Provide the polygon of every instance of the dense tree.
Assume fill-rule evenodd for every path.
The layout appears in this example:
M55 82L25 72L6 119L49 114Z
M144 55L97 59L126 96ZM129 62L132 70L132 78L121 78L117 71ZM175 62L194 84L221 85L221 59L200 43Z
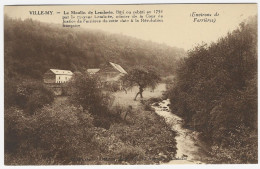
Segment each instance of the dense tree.
M140 95L141 98L143 98L143 92L145 88L150 87L154 89L156 87L160 80L160 77L158 73L152 68L134 67L133 69L128 72L128 74L124 75L121 80L122 80L125 86L131 88L135 86L137 86L139 87L139 91L136 95L134 99L135 101L138 95Z
M239 28L230 33L216 42L209 45L205 44L196 47L188 53L188 57L184 59L177 72L175 84L169 94L171 103L171 108L173 112L183 117L185 121L185 125L189 126L202 133L201 136L212 148L216 162L231 163L255 163L257 160L257 139L256 135L257 131L257 19L254 17L239 25ZM251 141L247 140L249 136L253 139ZM222 158L218 154L222 153Z
M75 105L82 106L83 110L90 111L90 113L98 112L97 111L98 109L102 109L108 105L110 100L108 95L101 90L98 78L97 76L89 76L87 73L75 72L74 75L70 81L67 85L67 86L69 97L70 102Z
M85 111L93 115L94 119L94 125L98 127L102 127L107 129L109 128L111 123L117 121L119 117L115 114L111 114L110 111L109 107L113 104L113 99L112 94L111 96L109 92L105 92L101 89L101 85L99 80L97 76L91 76L86 73L76 72L70 81L66 86L68 91L69 99L70 103L71 103L76 106L82 107L83 111Z

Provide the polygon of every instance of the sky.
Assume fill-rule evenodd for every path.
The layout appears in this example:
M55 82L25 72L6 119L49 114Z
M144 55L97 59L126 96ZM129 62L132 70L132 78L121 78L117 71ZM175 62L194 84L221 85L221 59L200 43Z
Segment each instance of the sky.
M19 18L23 19L30 18L44 22L54 23L62 25L62 15L30 15L29 11L49 11L60 12L63 14L64 11L85 11L85 12L97 10L97 11L108 10L114 11L117 10L133 11L140 10L163 10L163 22L157 23L102 23L82 24L81 27L84 28L97 29L113 33L117 33L142 39L165 44L171 46L182 48L188 50L203 42L208 43L216 41L219 38L224 36L229 32L237 28L240 22L251 16L257 15L257 4L166 4L160 5L156 5L81 5L47 6L5 6L4 13L13 18ZM216 16L208 17L209 19L216 18L216 23L202 22L193 22L195 18L190 16L193 12L200 14L210 14L214 15L216 12L220 15Z

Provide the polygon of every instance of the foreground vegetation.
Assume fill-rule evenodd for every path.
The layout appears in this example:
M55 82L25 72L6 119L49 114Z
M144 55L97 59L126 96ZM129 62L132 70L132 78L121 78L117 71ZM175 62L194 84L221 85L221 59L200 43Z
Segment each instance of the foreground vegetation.
M257 133L257 39L257 18L253 17L239 25L239 28L230 33L225 37L219 39L217 43L213 43L209 45L204 44L189 51L188 58L184 59L177 72L174 84L168 94L170 98L172 111L182 117L185 121L186 126L197 131L201 132L201 139L210 146L211 163L257 163L258 156Z
M61 101L51 101L56 98L52 98L47 97L50 91L40 84L35 83L33 90L30 83L23 82L23 93L20 92L20 85L15 85L11 88L5 88L5 100L8 101L5 108L5 165L45 165L68 164L154 164L172 159L176 153L175 133L166 125L164 120L155 114L148 103L143 102L144 106L140 103L133 107L132 111L125 120L119 115L119 110L124 113L128 105L117 105L111 106L113 103L113 94L108 92L104 93L97 86L95 77L91 77L83 73L77 73L68 85L69 96ZM25 107L14 101L13 100L22 96L29 99L24 100ZM38 105L33 109L26 110L32 105ZM12 95L7 94L12 91ZM89 98L84 97L89 95ZM126 95L124 91L122 94Z

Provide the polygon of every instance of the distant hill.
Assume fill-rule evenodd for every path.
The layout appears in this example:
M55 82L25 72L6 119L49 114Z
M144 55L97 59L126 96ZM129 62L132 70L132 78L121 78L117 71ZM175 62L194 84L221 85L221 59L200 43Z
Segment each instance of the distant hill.
M185 50L178 48L170 47L166 45L155 43L117 34L110 34L105 32L85 29L69 29L61 28L59 25L43 23L29 19L24 20L16 19L12 19L5 15L4 32L4 51L5 77L10 78L16 78L20 77L24 78L41 79L43 74L50 68L75 70L83 68L96 68L109 61L120 64L127 70L132 66L137 65L152 65L165 75L172 74L175 70L176 64L178 60L186 55Z

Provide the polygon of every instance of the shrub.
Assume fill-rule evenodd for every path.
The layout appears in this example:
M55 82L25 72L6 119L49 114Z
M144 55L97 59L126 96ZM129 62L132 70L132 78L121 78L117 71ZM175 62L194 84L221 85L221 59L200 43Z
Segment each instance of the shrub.
M223 145L215 144L211 147L211 154L213 157L213 162L216 163L235 163L233 164L242 163L246 164L249 163L257 163L257 158L258 154L257 149L257 132L255 131L251 131L243 125L239 125L241 126L237 126L235 131L233 132L229 131L226 135L228 137L224 139L227 141L227 145Z
M54 98L54 94L48 89L40 82L34 82L36 81L30 82L26 81L18 83L18 84L14 82L14 83L10 82L10 80L6 80L5 85L6 85L5 90L5 99L6 105L5 107L7 108L11 106L17 106L23 109L26 113L30 114L34 114L37 109L39 109L45 105L53 102Z
M49 104L53 102L54 98L53 94L48 89L47 91L44 87L43 89L45 90L37 90L33 91L31 95L29 97L27 102L25 111L29 113L30 114L36 113L34 112L39 109L44 106L44 105Z
M153 103L162 101L164 99L160 98L151 98L147 100L150 102L148 103Z
M147 111L153 111L153 109L150 104L151 104L149 100L148 101L144 100L141 100L141 102L144 106L144 110Z
M51 159L58 163L66 164L73 163L79 164L83 158L90 156L95 149L94 145L91 140L94 134L91 128L93 127L93 119L89 113L83 112L79 109L73 106L63 104L63 105L44 106L36 115L28 116L26 117L22 110L14 108L7 110L5 116L5 153L12 152L18 156L22 155L27 156L32 152L38 152L38 156L40 156L44 159ZM15 152L11 150L14 148L11 146L14 146ZM7 163L12 164L12 161Z
M98 78L95 76L90 76L86 73L76 72L73 77L67 85L68 89L69 97L69 101L73 104L78 106L82 106L83 110L87 110L92 114L96 114L103 113L105 108L106 109L109 105L110 101L110 97L107 93L103 93L101 89L101 88L98 87Z
M23 141L21 137L21 132L26 126L24 125L26 125L23 111L22 110L15 107L8 108L10 109L5 110L4 121L4 133L5 151L6 153L11 152L16 152L21 142Z
M11 106L15 105L17 97L16 90L16 82L12 79L8 79L7 77L4 81L4 106L5 108L9 108Z
M105 86L103 86L105 90L113 92L116 92L120 90L120 88L119 83L113 82L111 83L106 83L102 84Z
M145 150L143 150L143 149L139 147L135 147L128 145L127 147L127 145L121 148L122 149L117 149L115 152L115 153L117 157L118 160L119 158L119 161L129 161L127 162L136 161L143 160L145 157Z
M109 107L113 104L113 100L114 100L113 96L108 92L103 92L101 88L99 87L98 82L98 78L94 76L90 76L84 73L78 72L79 73L75 73L75 75L67 86L68 88L69 96L69 100L73 105L82 107L84 111L87 111L93 116L94 120L94 125L97 127L102 127L106 129L110 127L111 123L115 122L117 118L115 114L110 113Z
M69 162L74 158L81 158L89 153L93 148L91 144L91 139L93 134L90 128L93 126L92 123L93 119L87 112L83 112L79 109L75 107L63 105L59 106L53 105L55 106L47 106L43 108L37 117L38 123L39 124L35 124L37 133L42 133L40 135L36 134L39 138L38 143L43 149L48 151L48 156L54 157L58 160ZM48 128L45 127L48 126Z
M94 122L93 123L95 127L101 127L105 129L109 129L111 124L110 118L109 120L106 116L100 117L101 116L97 116L94 118Z

